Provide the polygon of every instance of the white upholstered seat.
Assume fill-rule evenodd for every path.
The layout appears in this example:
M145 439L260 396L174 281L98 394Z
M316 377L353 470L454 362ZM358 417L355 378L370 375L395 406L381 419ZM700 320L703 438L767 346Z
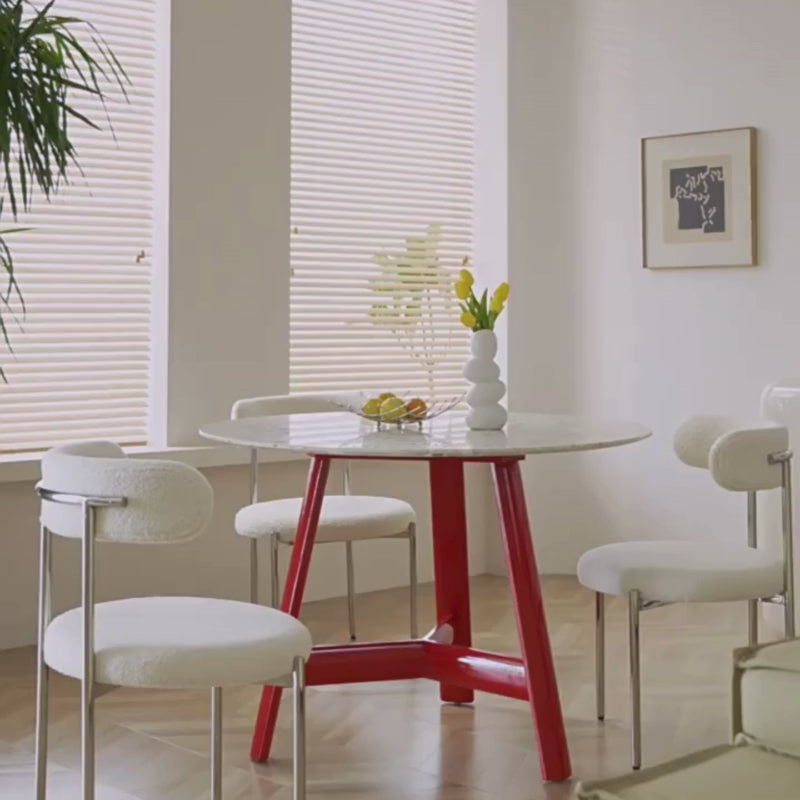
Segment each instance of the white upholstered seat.
M312 650L309 631L296 619L271 608L230 600L195 597L140 597L95 604L95 680L100 683L118 686L154 688L199 688L267 683L282 679L290 680L295 657L307 658ZM45 662L61 674L76 678L83 675L82 638L82 608L75 608L56 617L47 628L44 641Z
M338 542L360 539L383 538L405 533L416 518L412 505L398 499L386 497L351 495L331 495L324 498L316 538L316 542ZM235 531L240 535L253 538L276 535L284 543L294 542L303 499L298 497L261 502L244 507L235 515Z
M305 663L311 652L311 634L297 619L280 611L238 601L198 597L140 597L99 603L95 601L96 541L153 544L186 541L197 538L211 520L214 494L206 478L188 465L170 461L128 458L118 445L108 442L78 442L51 450L42 457L42 480L36 487L41 498L36 709L36 799L47 799L48 690L50 670L81 680L81 799L95 799L95 684L153 688L210 688L211 712L211 791L203 796L222 799L222 687L252 684L293 687L294 714L293 765L293 800L305 800ZM81 555L81 606L51 618L53 535L79 540Z
M616 596L638 589L644 601L679 602L709 602L763 598L782 593L784 583L782 557L766 551L742 546L690 541L634 541L609 544L589 550L580 559L576 570L581 583L597 592Z
M327 495L323 501L314 543L343 543L345 547L348 621L351 641L356 639L354 541L358 540L395 539L408 541L410 627L412 639L417 637L416 517L412 506L395 498L351 494L349 463L345 461L343 473L343 495ZM250 539L250 600L257 604L259 595L258 540L265 537L269 543L271 603L274 608L280 604L279 545L293 545L296 538L303 500L299 497L259 502L258 449L251 449L250 503L236 514L234 527L237 534ZM292 414L318 414L338 411L345 395L313 394L293 394L239 399L234 405L231 414L233 419Z

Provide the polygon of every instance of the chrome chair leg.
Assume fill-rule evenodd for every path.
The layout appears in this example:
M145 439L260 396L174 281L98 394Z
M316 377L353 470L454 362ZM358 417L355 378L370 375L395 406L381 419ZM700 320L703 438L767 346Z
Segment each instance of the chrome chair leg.
M294 659L293 672L294 737L293 744L293 800L305 800L306 794L306 737L305 714L305 693L306 683L304 659L298 657Z
M416 639L418 635L418 588L417 565L416 530L416 526L413 522L409 527L409 580L410 602L410 634L412 639Z
M605 717L605 621L604 594L600 592L595 592L595 643L596 647L595 660L596 695L596 712L598 720L603 721Z
M52 565L51 536L47 528L41 526L40 535L39 591L38 608L37 663L36 732L35 769L36 773L35 784L35 800L46 800L48 728L49 669L44 660L44 637L51 613L51 587Z
M632 768L637 771L641 765L641 700L640 669L640 637L639 614L641 606L641 599L639 590L631 590L628 595L629 601L629 645L632 715Z
M757 493L754 491L748 491L747 496L747 521L748 547L755 549L758 545L758 514ZM748 642L750 646L756 645L758 641L758 614L759 608L757 599L748 600Z
M791 591L786 591L784 598L784 612L785 634L785 639L791 639L795 637L794 603L793 594Z
M211 788L211 800L221 800L222 795L222 687L212 687L211 692L211 751L210 766Z
M94 687L83 685L82 690L81 716L82 724L81 749L82 755L82 800L94 800L95 794L95 724Z
M796 627L795 622L794 559L792 489L791 452L786 460L781 461L782 473L782 531L784 558L784 610L785 638L794 638Z
M36 732L35 757L35 794L36 800L46 800L47 788L48 705L49 693L49 668L44 664L37 664L37 671Z
M758 622L759 604L757 599L748 600L748 643L751 647L758 643Z
M354 575L353 547L351 541L346 541L346 567L347 589L348 619L350 640L355 642L356 638L355 603Z
M255 537L250 540L250 602L254 604L258 604L258 541Z
M254 604L258 604L258 540L254 537L250 542L250 602ZM249 503L254 504L258 502L258 450L252 447L250 453L249 476Z
M270 562L271 584L271 604L273 608L279 609L281 604L280 597L279 555L278 550L279 542L277 536L270 536Z
M82 598L83 620L83 672L81 684L81 735L82 767L82 800L94 800L95 794L95 686L94 681L95 669L94 646L94 586L95 582L94 557L94 510L85 500L82 504L83 527L82 546Z

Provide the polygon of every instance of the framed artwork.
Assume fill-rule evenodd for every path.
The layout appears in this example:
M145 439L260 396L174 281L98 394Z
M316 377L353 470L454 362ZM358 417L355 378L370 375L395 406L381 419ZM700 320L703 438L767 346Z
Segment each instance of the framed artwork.
M756 205L755 201L756 129L744 128L645 138L641 144L643 223L643 255L645 268L670 268L752 266L756 264Z

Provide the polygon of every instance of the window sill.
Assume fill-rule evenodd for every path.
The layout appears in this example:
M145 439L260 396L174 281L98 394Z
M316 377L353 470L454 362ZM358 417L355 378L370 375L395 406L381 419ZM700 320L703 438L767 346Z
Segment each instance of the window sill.
M158 448L149 446L132 446L124 449L131 457L148 458L160 458L179 461L201 469L246 464L250 462L249 449L233 446L186 446ZM39 480L41 473L41 452L0 455L0 483L6 483ZM268 450L259 450L259 463L277 463L302 460L306 457L301 454Z

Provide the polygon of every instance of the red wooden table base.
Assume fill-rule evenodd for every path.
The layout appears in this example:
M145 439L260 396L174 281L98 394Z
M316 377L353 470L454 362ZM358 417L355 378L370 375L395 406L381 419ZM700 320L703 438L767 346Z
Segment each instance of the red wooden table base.
M307 683L315 685L425 678L438 681L443 702L470 703L476 689L530 702L537 735L542 775L549 782L569 779L571 768L519 466L519 458L488 459L493 465L496 496L515 607L522 658L515 658L472 649L471 638L463 465L467 458L429 458L437 616L437 626L427 638L415 641L315 647L307 667ZM298 617L331 458L314 455L284 591L282 609ZM268 757L277 717L281 688L267 687L263 691L251 749L252 760L263 761Z
M426 678L462 689L483 691L524 700L529 699L524 666L521 659L424 639L420 641L376 643L359 645L323 646L315 648L307 668L307 685L318 685Z

